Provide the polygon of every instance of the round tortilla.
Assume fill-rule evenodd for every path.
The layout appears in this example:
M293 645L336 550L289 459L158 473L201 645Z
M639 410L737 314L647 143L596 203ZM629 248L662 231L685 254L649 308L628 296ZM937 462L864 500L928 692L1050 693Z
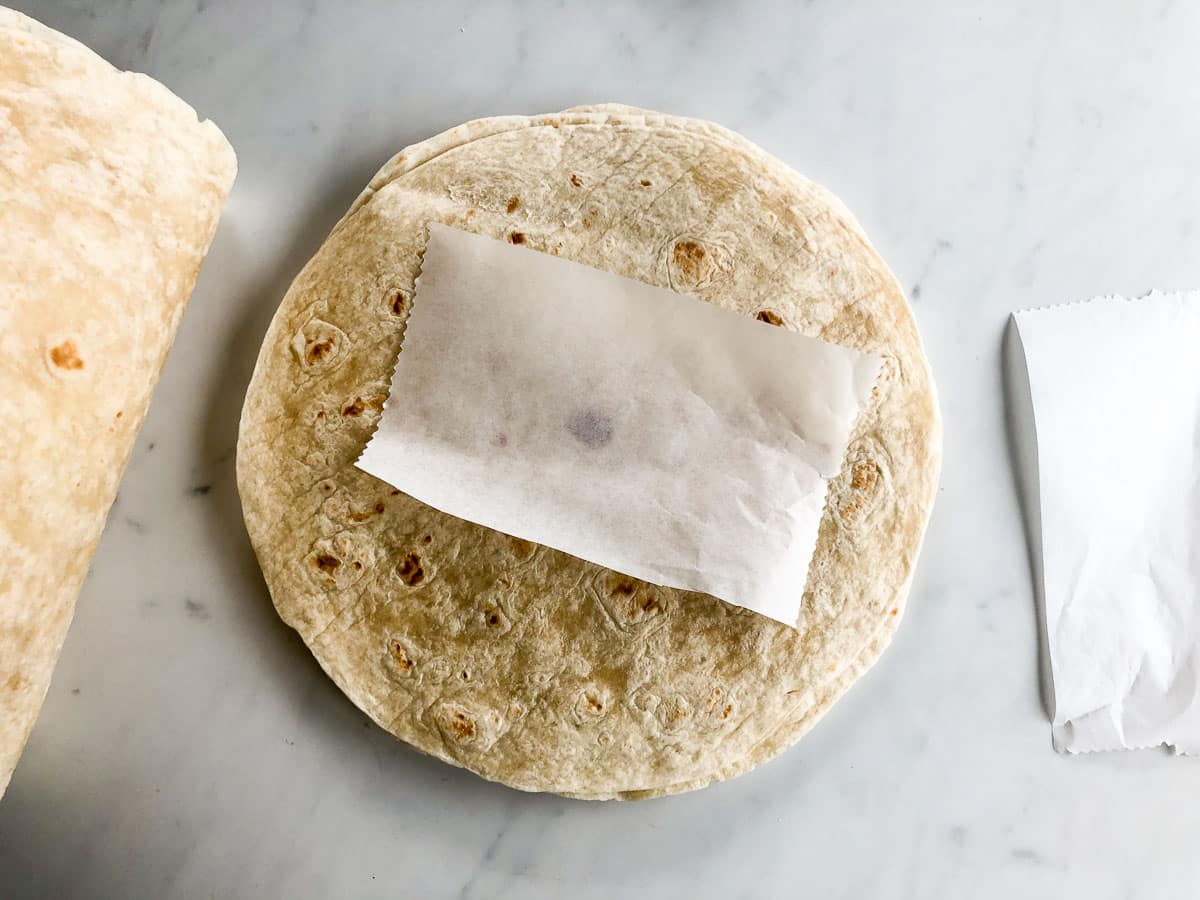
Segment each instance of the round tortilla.
M737 135L708 123L614 105L536 117L505 117L473 121L403 151L384 166L294 282L268 330L244 407L238 450L238 477L246 524L277 608L344 692L381 727L426 753L516 788L597 799L657 796L688 790L744 772L795 742L880 654L900 618L935 491L940 455L940 429L931 377L904 294L847 210L835 198ZM796 630L705 595L661 588L443 514L353 467L380 416L432 220L683 292L789 329L886 357L874 400L862 416L829 496Z

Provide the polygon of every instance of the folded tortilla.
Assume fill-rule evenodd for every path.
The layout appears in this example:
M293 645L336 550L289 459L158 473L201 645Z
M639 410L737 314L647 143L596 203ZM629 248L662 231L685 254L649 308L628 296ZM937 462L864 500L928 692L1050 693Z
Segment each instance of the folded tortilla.
M218 129L150 77L118 71L82 45L14 11L0 8L0 348L0 402L7 433L0 455L0 475L6 486L6 501L0 508L0 536L7 554L0 580L0 795L4 791L42 703L79 593L133 444L237 169L234 153Z

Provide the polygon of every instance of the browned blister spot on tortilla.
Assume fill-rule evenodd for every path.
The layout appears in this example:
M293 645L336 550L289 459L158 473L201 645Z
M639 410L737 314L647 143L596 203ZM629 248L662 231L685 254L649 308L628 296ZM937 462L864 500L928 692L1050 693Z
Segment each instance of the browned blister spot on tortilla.
M667 257L667 269L670 285L673 289L688 291L705 289L727 274L732 264L730 253L722 244L693 237L679 237L670 247Z
M49 352L50 360L55 367L68 371L78 371L85 367L84 361L79 355L78 348L74 340L68 339L51 348Z
M858 511L863 508L863 498L858 496L853 496L838 508L844 521L853 521L858 514Z
M520 201L518 197L514 196L509 199L509 200L506 206L506 212L510 214L515 212L520 207Z
M710 726L718 726L729 719L733 715L734 705L730 700L725 689L718 684L712 688L704 706L704 714Z
M853 441L847 451L843 465L843 473L831 484L835 489L830 507L845 535L852 538L870 532L872 523L883 511L892 492L889 470L891 457L875 436L865 435Z
M420 584L425 578L425 572L421 558L415 551L410 551L404 555L398 564L396 571L401 580L410 587L414 587Z
M660 603L655 595L649 590L640 591L635 589L632 583L628 581L620 581L609 594L615 598L623 598L622 609L627 619L632 622L636 622L658 609Z
M309 573L324 590L347 589L364 575L372 561L369 545L348 531L340 531L331 537L320 539L314 543L306 560Z
M325 553L319 553L314 558L314 565L322 572L329 574L333 574L341 566L342 562L338 557Z
M868 461L857 461L851 468L851 489L858 491L869 490L873 489L880 473L876 465Z
M581 178L576 174L571 174L569 179L571 184L575 187L580 187L583 183Z
M612 622L619 630L633 633L646 632L664 619L663 592L661 588L614 572L603 572L599 579L596 588L602 606Z
M404 315L408 307L408 299L405 293L398 289L391 293L388 299L388 307L392 315L400 317Z
M682 241L673 246L672 257L676 270L688 281L695 283L700 282L707 253L704 247L693 241Z
M520 232L512 232L509 236L510 243L517 245L524 244L526 237L524 233Z
M415 663L410 650L404 643L397 638L393 638L388 644L388 654L393 663L395 669L401 674L408 675L414 670Z
M361 524L370 520L383 513L386 508L382 502L378 502L372 506L360 509L351 509L345 515L346 521L353 524Z
M463 697L457 700L444 700L437 704L433 712L433 719L449 750L485 751L491 747L504 731L506 726L503 717L494 709L472 698Z
M878 471L871 463L857 463L851 469L851 493L838 508L841 516L846 523L854 522L873 498L873 490L878 480Z
M511 627L510 619L503 608L496 601L485 601L481 610L481 619L484 629L493 636L506 633Z
M642 178L640 181L640 185L643 187L647 187L651 186L651 180Z
M384 402L386 398L382 396L374 396L366 398L359 396L354 396L356 397L341 408L341 415L347 417L355 417L359 416L368 410L381 410Z
M348 340L344 332L336 326L317 318L312 318L294 336L291 343L293 351L303 366L311 369L324 369L344 357Z
M599 685L589 685L578 692L572 710L576 723L581 725L600 720L605 716L609 708L608 692Z
M456 710L449 716L449 728L454 739L460 742L466 742L476 737L476 722L464 711Z
M6 689L12 692L16 692L21 687L22 679L20 673L15 672L10 675L5 684Z
M756 315L756 319L761 322L776 326L781 326L784 324L782 318L774 311L767 309L762 309Z
M673 732L683 731L691 726L693 722L693 710L690 702L681 694L676 694L660 702L656 710L656 718L664 731Z

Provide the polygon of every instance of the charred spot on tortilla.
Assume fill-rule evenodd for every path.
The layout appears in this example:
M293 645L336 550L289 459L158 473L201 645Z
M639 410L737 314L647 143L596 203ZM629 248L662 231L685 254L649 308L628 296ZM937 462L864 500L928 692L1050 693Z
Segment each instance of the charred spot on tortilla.
M410 587L415 587L425 579L425 573L420 556L415 552L408 552L401 560L397 567L397 573L402 581Z
M769 309L764 309L757 312L756 319L761 322L776 326L781 326L784 324L782 318L775 312Z
M318 554L314 559L314 565L321 571L327 574L331 574L339 568L341 564L341 560L336 557L329 554Z

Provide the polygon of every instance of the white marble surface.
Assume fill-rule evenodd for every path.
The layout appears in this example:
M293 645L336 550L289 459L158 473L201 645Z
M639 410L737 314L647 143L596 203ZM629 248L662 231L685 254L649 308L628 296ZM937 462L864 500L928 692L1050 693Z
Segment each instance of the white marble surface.
M7 897L678 897L1183 897L1200 880L1200 768L1195 761L1151 754L1057 757L1038 695L1035 612L1005 437L999 343L1009 310L1111 292L1200 286L1195 213L1200 207L1200 8L1188 3L734 2L546 4L332 2L62 2L17 2L119 64L154 74L219 123L239 151L241 174L106 531L41 719L0 809L0 895ZM595 805L516 793L414 754L373 726L337 691L273 612L242 530L231 459L241 399L263 331L288 282L381 161L405 144L477 115L544 111L609 99L710 118L739 130L843 196L911 292L940 387L946 427L943 485L904 626L878 666L792 751L749 775L704 791L652 803Z

